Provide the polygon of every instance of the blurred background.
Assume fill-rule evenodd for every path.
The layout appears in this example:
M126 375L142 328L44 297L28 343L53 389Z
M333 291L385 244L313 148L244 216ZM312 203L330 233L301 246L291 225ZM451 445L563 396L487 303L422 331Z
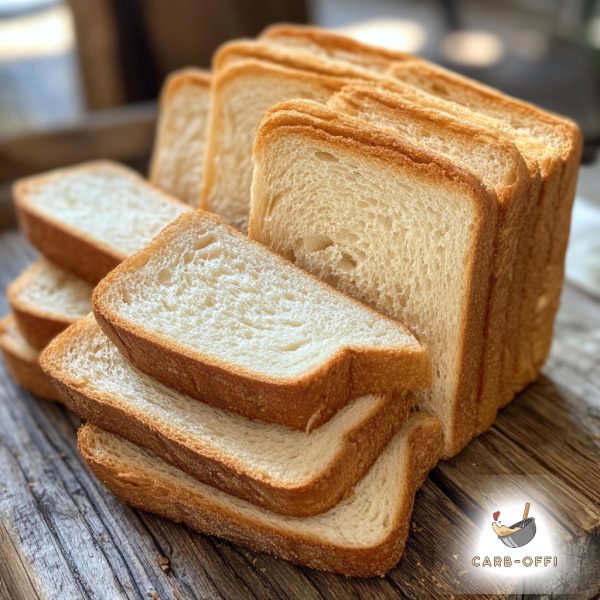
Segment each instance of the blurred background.
M0 198L9 196L9 183L17 177L99 156L116 159L144 169L152 141L156 110L156 98L166 74L186 65L209 66L213 49L228 38L255 36L269 23L284 21L338 28L364 41L420 55L513 94L574 118L583 129L586 142L579 194L600 205L600 166L595 159L600 140L600 0L331 0L257 0L250 2L239 0L0 0Z

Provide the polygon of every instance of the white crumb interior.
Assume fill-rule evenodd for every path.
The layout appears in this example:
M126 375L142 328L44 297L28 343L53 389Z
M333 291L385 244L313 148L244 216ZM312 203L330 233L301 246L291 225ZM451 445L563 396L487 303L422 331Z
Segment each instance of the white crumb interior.
M168 193L195 207L199 203L203 173L203 162L210 105L210 87L190 81L186 84L180 84L172 93L168 102L161 104L158 140L153 161L153 183Z
M414 172L324 141L320 142L300 135L273 135L257 159L253 192L252 235L274 250L343 291L406 323L428 344L433 368L432 392L424 393L423 402L450 428L456 408L455 392L462 359L463 325L470 275L468 267L477 217L473 201L464 192L435 181L415 176ZM463 407L475 399L461 399Z
M365 396L357 399L338 412L327 423L308 434L278 426L249 420L236 414L213 407L180 394L135 369L119 352L103 333L91 314L73 330L68 341L53 358L54 367L60 375L81 389L105 395L107 402L135 415L147 422L153 430L160 431L165 437L195 448L200 454L222 459L228 464L235 464L240 471L252 476L257 473L266 479L283 484L299 484L313 479L333 462L340 451L345 435L364 421L366 417L382 405L384 399L374 396Z
M28 305L34 309L50 313L62 318L75 319L83 317L91 311L91 298L93 287L85 281L56 266L45 259L41 259L27 270L17 281L17 300Z
M188 209L185 205L167 199L161 193L142 183L141 179L124 174L120 169L104 165L71 170L30 185L27 191L27 202L41 213L72 227L92 239L105 244L126 255L131 254L145 245L163 229L169 222Z
M147 254L144 265L140 260L124 264L98 298L99 306L128 323L216 361L242 367L250 372L282 379L309 374L343 348L404 350L409 347L418 348L418 341L402 325L376 313L332 290L257 244L250 243L245 237L231 233L225 226L199 216L187 220L185 225L172 228Z
M133 471L144 474L148 485L147 493L152 494L151 486L153 481L159 481L163 486L184 490L200 501L204 498L225 510L230 510L261 525L275 528L288 535L298 536L302 539L314 539L344 547L369 547L385 539L394 527L398 516L408 509L406 503L412 502L412 495L406 493L410 484L409 477L408 442L410 438L410 424L393 438L370 470L355 487L351 496L341 501L329 511L315 516L299 518L279 515L197 481L174 467L166 463L153 454L109 433L97 430L93 453L97 459L111 466L111 470L125 478L127 473Z

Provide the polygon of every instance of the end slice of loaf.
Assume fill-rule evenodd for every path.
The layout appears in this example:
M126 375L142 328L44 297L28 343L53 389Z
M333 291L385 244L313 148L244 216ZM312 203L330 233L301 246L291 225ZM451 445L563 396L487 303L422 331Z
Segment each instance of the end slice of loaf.
M211 104L213 108L211 112L204 167L204 176L201 205L203 209L219 214L232 225L244 232L247 228L253 167L252 160L252 148L259 125L267 110L275 104L294 98L306 98L324 102L336 91L358 79L348 76L330 75L281 65L269 60L246 59L229 64L214 74Z
M486 320L478 411L495 412L500 391L504 384L502 369L504 347L519 337L515 322L507 317L513 309L513 302L519 290L513 287L515 263L522 258L518 255L519 243L531 227L524 217L529 213L531 183L527 166L518 150L510 141L493 135L474 119L467 121L437 110L426 99L422 101L408 100L403 96L362 85L348 87L335 94L327 104L333 108L394 132L431 152L441 156L476 176L496 199L498 207L498 220Z
M355 487L353 494L325 513L310 517L286 517L260 508L195 480L150 452L88 424L79 431L78 440L80 452L96 477L121 499L137 508L155 513L204 533L220 536L244 546L318 569L337 572L349 576L369 577L383 574L394 566L401 557L409 530L410 518L415 494L438 459L440 446L439 423L436 419L420 415L410 420L392 440L366 475Z
M144 249L117 267L94 289L93 306L96 317L109 337L139 369L187 395L251 418L303 430L318 427L354 398L369 393L384 393L428 386L430 376L427 349L401 324L349 299L207 213L197 211L181 216Z
M31 243L52 262L91 283L95 284L126 257L145 245L169 222L190 208L152 186L129 168L107 161L96 161L55 171L18 181L12 189L22 228Z
M203 482L278 513L299 516L318 514L333 507L367 471L396 432L401 428L411 409L411 398L397 397L365 396L355 400L339 411L325 424L308 434L250 420L179 394L133 368L100 329L90 314L58 337L41 355L42 367L55 383L67 407L84 419L153 451L166 460Z
M60 400L60 395L39 365L39 352L31 346L21 334L12 315L8 315L0 321L0 350L3 355L8 371L17 383L35 395L48 400Z
M91 307L92 286L85 281L63 270L45 259L40 259L23 272L20 276L9 285L7 293L9 303L21 333L34 348L41 350L57 335L78 319L90 313Z
M159 117L155 142L151 163L149 179L152 184L192 206L198 206L202 184L205 143L210 110L210 73L200 69L187 68L171 74L164 85L161 93Z
M477 403L497 209L496 200L472 174L395 134L312 102L294 100L295 109L274 107L263 122L256 142L250 236L356 298L404 322L427 341L433 362L433 390L423 395L426 407L443 421L446 457L454 455L472 438L477 414Z

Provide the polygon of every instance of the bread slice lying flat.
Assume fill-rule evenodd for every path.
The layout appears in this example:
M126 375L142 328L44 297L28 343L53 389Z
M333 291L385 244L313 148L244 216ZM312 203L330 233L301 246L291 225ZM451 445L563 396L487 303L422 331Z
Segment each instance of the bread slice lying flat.
M355 400L339 411L325 424L308 434L279 426L256 422L179 394L134 368L100 330L93 316L89 315L60 336L42 353L41 362L43 369L55 382L69 408L84 419L149 449L201 481L278 513L302 516L320 513L333 507L367 471L394 434L400 429L410 412L412 401L409 397L392 397L365 396Z
M371 72L386 74L388 69L397 62L420 60L418 57L398 51L393 51L363 43L357 40L330 30L307 26L287 24L275 24L266 28L261 34L259 40L275 44L298 51L308 52L323 60L332 60L341 61Z
M328 102L329 106L395 132L430 152L436 153L476 176L495 197L498 205L498 222L489 292L478 407L485 404L485 411L495 411L501 386L505 384L502 378L503 347L520 335L508 317L516 291L512 287L515 261L520 260L518 256L518 243L531 228L523 217L529 207L531 183L527 167L520 153L511 142L498 138L479 125L461 120L430 107L428 101L418 102L408 100L400 95L375 89L371 86L349 86L333 96Z
M409 530L410 517L415 494L439 456L440 437L438 420L421 414L409 421L387 446L371 469L356 486L353 494L325 513L310 517L287 517L273 513L199 482L161 460L154 454L91 425L85 425L78 434L79 450L94 474L118 497L137 508L155 513L207 534L220 536L244 546L318 569L363 577L382 575L397 563L402 553Z
M31 346L21 334L12 315L8 315L0 321L0 348L9 372L16 382L35 395L48 400L60 400L60 395L39 365L39 352Z
M243 231L247 230L252 174L252 148L257 130L266 111L276 103L295 98L308 98L324 102L336 91L349 83L357 81L357 78L328 75L284 66L265 60L248 59L234 62L217 71L214 76L211 102L212 108L206 149L201 208L219 214L233 226Z
M14 197L22 228L29 240L40 252L57 265L92 283L96 283L125 258L146 244L168 223L190 208L148 184L132 170L108 161L97 161L55 171L18 181L13 188Z
M197 206L199 202L202 182L204 154L210 107L210 73L199 69L187 68L171 74L164 85L161 93L159 117L155 142L151 163L149 179L152 184L192 206Z
M296 101L271 110L260 128L256 144L250 236L349 294L404 322L427 341L432 358L433 370L432 392L424 394L425 406L443 421L446 457L455 454L469 441L474 430L497 210L496 200L473 175L390 132L312 102Z
M431 379L427 351L404 326L346 297L206 213L197 211L181 216L145 248L116 268L94 289L93 308L101 327L135 366L176 390L215 406L236 412L249 418L279 424L304 431L323 424L351 400L368 393L382 393L426 387Z
M7 293L9 303L21 333L34 348L41 350L57 335L72 323L86 315L91 311L92 286L85 281L63 270L45 259L40 259L23 272L20 276L9 285Z
M521 389L537 377L550 349L554 319L558 307L564 274L564 260L582 143L580 130L572 121L549 113L473 81L430 64L399 63L390 70L390 75L430 93L492 119L496 123L495 130L501 131L515 143L532 169L541 173L542 183L536 212L531 220L532 228L526 234L528 245L522 260L528 265L522 289L514 296L524 301L519 312L518 329L524 333L519 339L518 351L507 354L506 379L509 383L499 400L498 406L505 404ZM494 418L492 413L480 425L480 430L486 429Z

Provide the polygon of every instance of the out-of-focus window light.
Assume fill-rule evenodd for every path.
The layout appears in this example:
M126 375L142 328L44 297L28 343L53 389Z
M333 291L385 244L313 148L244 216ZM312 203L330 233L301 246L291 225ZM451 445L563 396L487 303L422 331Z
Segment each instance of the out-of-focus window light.
M63 5L58 5L38 13L31 14L0 21L0 61L13 60L41 56L63 54L73 49L75 44L74 30L70 13L67 7Z
M344 33L360 41L392 50L416 53L423 48L426 42L426 31L420 23L414 21L399 19L376 19L345 26L339 29Z
M443 43L443 52L445 57L452 62L459 64L476 67L488 67L498 63L502 60L505 50L502 40L496 35L490 32L484 31L470 30L472 31L456 31L447 35Z
M591 45L596 48L600 48L600 17L596 17L591 19L588 26L588 40Z

